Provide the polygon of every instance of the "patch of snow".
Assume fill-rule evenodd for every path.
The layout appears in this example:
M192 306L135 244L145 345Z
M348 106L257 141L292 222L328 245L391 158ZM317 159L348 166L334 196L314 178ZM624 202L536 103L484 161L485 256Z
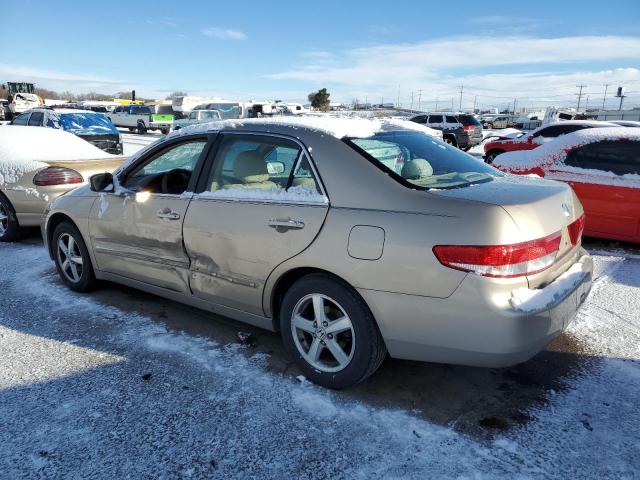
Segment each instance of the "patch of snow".
M441 137L441 132L413 122L396 118L358 118L342 116L308 116L276 117L217 121L193 125L168 134L168 138L201 132L216 131L228 128L236 128L249 125L263 125L286 126L296 129L302 128L312 130L341 139L345 137L358 138L368 138L383 130L393 130L398 129L419 131L437 137Z
M247 188L242 187L217 190L212 192L210 191L195 194L193 198L204 198L236 200L255 201L276 201L302 203L328 203L328 199L323 195L317 192L315 186L299 185L301 186L293 186L286 190L280 187L271 189Z
M578 262L573 265L549 285L541 289L529 289L525 287L521 287L516 289L511 292L511 297L509 301L512 307L519 311L530 312L539 311L549 307L554 302L561 298L576 287L583 279L585 275L582 268L582 263Z

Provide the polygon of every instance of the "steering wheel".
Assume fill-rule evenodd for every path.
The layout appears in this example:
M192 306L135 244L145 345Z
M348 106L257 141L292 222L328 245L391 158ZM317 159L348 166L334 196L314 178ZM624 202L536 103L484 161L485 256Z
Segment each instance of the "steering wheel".
M191 171L184 169L173 169L162 176L161 187L161 192L165 194L181 194L186 190L191 176Z

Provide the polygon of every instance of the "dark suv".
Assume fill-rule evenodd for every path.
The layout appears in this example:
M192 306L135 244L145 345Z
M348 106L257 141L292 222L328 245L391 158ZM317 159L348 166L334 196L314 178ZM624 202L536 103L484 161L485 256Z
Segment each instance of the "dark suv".
M456 114L448 112L434 112L414 116L411 121L442 131L444 141L465 151L478 144L482 141L482 126L478 120L472 115L468 114Z

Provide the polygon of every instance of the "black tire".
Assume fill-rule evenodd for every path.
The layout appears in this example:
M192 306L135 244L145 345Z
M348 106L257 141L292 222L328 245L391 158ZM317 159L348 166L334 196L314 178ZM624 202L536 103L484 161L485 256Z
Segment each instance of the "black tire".
M145 134L147 132L147 128L143 121L139 120L137 124L137 133L141 134Z
M16 213L10 201L0 192L0 242L12 242L20 240L24 235L24 231L19 224Z
M73 224L65 221L59 224L55 229L52 238L51 248L53 252L54 261L59 275L66 286L72 290L79 292L87 292L93 289L97 283L87 248L81 234ZM78 274L79 278L75 281L72 277L72 273L67 266L65 271L63 265L66 255L60 251L59 242L67 236L72 237L74 242L77 247L73 249L72 255L75 257L80 256L82 260L81 269L81 273ZM78 266L76 263L76 270Z
M366 379L378 369L385 358L387 350L375 320L364 300L346 283L329 275L317 273L305 276L296 282L285 294L280 311L280 325L283 342L287 352L307 378L319 385L333 389L340 389L352 386ZM303 357L296 344L292 330L292 318L296 307L300 301L311 294L320 294L339 304L351 321L355 340L353 344L353 354L349 362L343 369L333 372L324 372L314 367Z
M443 141L446 143L455 147L457 147L457 143L454 137L450 135L446 135L443 137Z
M133 127L128 127L129 132L134 132L136 129Z
M170 128L168 127L165 127L161 128L161 133L164 135L166 135L170 133Z
M496 157L504 152L503 150L495 149L494 150L490 150L485 156L485 162L488 164L492 164L494 160Z

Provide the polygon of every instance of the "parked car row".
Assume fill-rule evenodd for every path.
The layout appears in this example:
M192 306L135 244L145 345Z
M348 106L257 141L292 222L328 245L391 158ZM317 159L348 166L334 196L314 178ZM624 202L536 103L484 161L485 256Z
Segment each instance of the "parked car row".
M581 247L582 233L640 243L640 131L617 126L603 128L567 122L573 133L536 135L538 148L504 153L494 160L495 168L472 157L415 123L391 119L357 119L322 117L281 118L212 123L206 128L182 128L121 164L122 158L90 159L96 150L79 154L75 162L44 161L40 150L36 161L0 180L0 240L16 239L20 227L41 218L44 241L62 281L74 291L90 291L99 279L117 282L280 333L286 348L306 377L329 388L344 388L364 380L378 368L387 354L395 358L494 367L523 362L537 353L568 326L591 288L592 260ZM34 132L67 136L64 141L84 142L62 131L9 126L0 130L0 144Z

